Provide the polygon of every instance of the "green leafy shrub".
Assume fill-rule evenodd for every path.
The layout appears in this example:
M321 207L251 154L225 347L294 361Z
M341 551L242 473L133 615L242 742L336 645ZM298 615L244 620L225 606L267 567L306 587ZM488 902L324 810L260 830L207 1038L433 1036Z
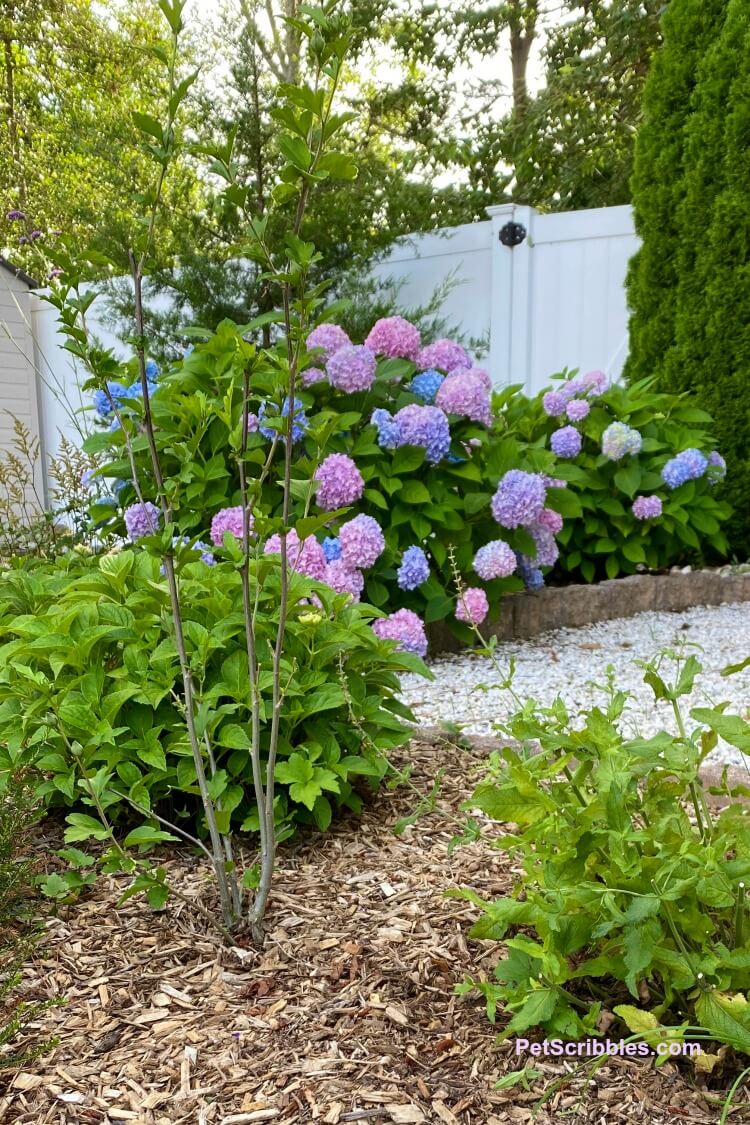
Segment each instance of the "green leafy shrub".
M658 391L653 377L629 385L614 384L595 397L586 398L590 411L574 425L582 439L580 452L570 459L556 458L549 472L567 482L567 511L570 515L557 537L561 549L556 574L588 582L634 573L638 569L661 570L678 563L725 556L728 547L722 527L732 510L720 497L724 489L719 481L724 471L720 461L706 464L702 475L670 489L661 474L665 464L683 450L698 449L709 460L714 448L711 416L697 407L689 394L675 395ZM544 403L557 407L555 400L581 381L564 371L550 390L529 400L520 395L510 399L499 424L507 427L507 433L535 448L548 448L555 432L570 424L565 415L549 416ZM602 451L602 435L613 423L622 423L640 434L640 452L613 459ZM644 495L658 498L660 514L653 518L636 518L633 501Z
M130 825L154 810L174 823L194 826L199 806L195 767L185 733L178 654L168 612L168 589L157 559L143 551L125 550L102 556L71 556L52 568L9 571L0 590L0 769L32 763L47 776L37 792L48 804L93 811L69 815L68 843L108 835L96 818L97 801L111 822ZM368 624L373 612L294 572L290 580L291 605L282 674L275 822L280 839L300 821L326 829L336 808L360 809L359 784L377 785L388 769L387 752L407 740L409 711L398 702L399 672L423 668L420 660L377 638ZM257 830L257 811L252 783L248 718L250 679L245 645L240 574L230 563L207 566L187 547L178 558L179 582L185 606L184 632L193 683L200 736L211 749L209 784L221 829ZM255 613L259 659L265 660L275 640L279 614L279 559L269 554L253 565L252 581L259 583ZM267 757L271 714L271 671L261 671L261 757Z
M512 827L493 842L517 861L522 871L511 894L491 903L468 891L458 892L483 908L471 936L502 942L506 951L489 982L470 980L460 990L480 989L494 1021L498 1007L507 1018L504 1035L536 1028L566 1039L597 1034L597 1020L603 1009L614 1010L633 1031L677 1027L676 1036L695 1026L743 1051L750 1051L750 924L747 891L750 881L750 822L747 805L736 799L747 794L747 786L721 786L730 802L719 812L710 811L698 768L721 736L744 751L750 751L750 723L719 708L692 710L696 725L689 729L678 700L690 692L701 667L695 657L673 652L674 682L664 679L663 660L642 666L655 698L672 703L679 735L662 732L650 738L629 737L621 720L627 695L608 683L606 704L574 717L559 698L549 709L530 701L500 730L514 742L492 755L489 772L466 805Z

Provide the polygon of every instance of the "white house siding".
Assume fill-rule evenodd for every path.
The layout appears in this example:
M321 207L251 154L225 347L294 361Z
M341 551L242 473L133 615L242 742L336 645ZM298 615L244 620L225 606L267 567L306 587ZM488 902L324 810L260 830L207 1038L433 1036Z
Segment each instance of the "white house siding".
M26 282L0 264L0 455L14 448L13 416L17 417L29 430L34 439L40 439L40 406L35 367L34 339L32 333L31 308L32 295ZM35 484L36 493L41 499L44 489L44 476L41 463L37 463ZM34 500L34 489L30 489L29 501Z

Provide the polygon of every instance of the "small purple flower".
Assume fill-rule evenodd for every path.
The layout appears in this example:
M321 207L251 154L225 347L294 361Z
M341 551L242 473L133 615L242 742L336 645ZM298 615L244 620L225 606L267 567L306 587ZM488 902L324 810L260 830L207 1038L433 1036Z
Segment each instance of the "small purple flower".
M124 520L129 538L134 541L154 533L158 530L160 522L160 511L152 502L146 502L133 504L124 511Z
M325 580L327 562L323 548L314 537L310 537L300 540L296 530L291 529L286 536L287 561L290 568L310 578L321 581ZM277 534L270 537L264 545L264 554L281 554L281 537Z
M339 349L327 360L326 369L329 382L333 387L346 393L353 393L368 390L374 382L377 364L375 354L367 345L349 345Z
M423 347L417 355L416 364L420 371L435 369L449 375L453 370L459 367L471 367L471 360L467 351L459 344L447 338L440 338L433 343Z
M507 577L516 570L517 562L515 553L508 544L501 540L494 540L479 548L473 560L473 568L480 578L486 581Z
M489 611L489 604L485 591L476 587L470 587L463 590L458 597L455 615L457 620L474 625L479 625L484 621Z
M428 559L424 551L418 546L413 546L406 549L403 554L401 564L397 572L397 582L400 589L405 590L414 590L424 583L429 577L430 571Z
M266 418L270 419L287 418L289 413L289 399L287 398L283 401L280 416L276 407L272 406L270 411L266 402L261 403L258 414L259 423L258 430L266 439L272 441L275 437L286 444L286 424L281 429L259 424ZM292 440L293 444L302 439L307 431L308 420L303 407L295 401L294 419L292 429Z
M559 557L559 549L553 533L548 529L538 524L529 529L536 546L536 550L533 562L537 567L550 567L554 565Z
M301 374L301 379L303 386L307 387L326 379L326 372L320 368L313 367L305 369Z
M326 360L341 348L350 346L352 342L346 331L334 323L322 323L312 330L306 339L306 346L309 352L319 348Z
M417 374L412 380L409 386L409 391L427 403L433 403L436 395L440 388L444 380L444 376L434 369L428 369Z
M341 560L349 569L367 569L375 563L385 548L385 540L381 527L373 517L361 514L341 526L339 534L341 549Z
M319 484L316 496L317 505L326 512L352 504L361 498L364 488L364 480L354 461L345 454L332 453L324 459L314 474L314 478Z
M608 379L605 373L601 371L591 371L582 376L580 382L590 396L598 396L606 391L608 384Z
M29 235L29 241L35 241L43 237L43 231L36 229L31 231Z
M22 221L26 219L26 214L23 210L13 209L8 212L6 216L7 220L12 221Z
M545 508L540 514L536 522L536 526L544 528L549 531L554 535L558 534L562 530L563 524L563 518L556 510Z
M602 452L609 460L616 461L620 460L627 455L637 455L640 451L642 444L642 437L638 431L622 422L614 421L606 428L602 435L601 444Z
M559 457L566 459L570 459L575 457L580 453L582 446L582 437L579 431L572 426L565 426L553 432L550 439L550 445L553 452Z
M323 581L334 590L339 593L349 593L355 602L359 602L364 588L364 578L359 570L347 567L343 560L338 559L330 562L326 565Z
M90 489L92 480L95 470L92 468L88 468L82 472L80 480L81 486L86 489Z
M365 345L374 353L391 358L403 358L414 361L419 353L421 342L419 330L412 324L400 316L393 316L377 320L371 329L365 341Z
M328 537L322 541L322 547L327 561L330 563L341 558L341 545L338 537Z
M470 371L459 370L445 378L437 393L435 401L436 405L446 413L467 417L472 420L489 426L491 420L491 410L488 390L481 378Z
M388 617L374 621L372 625L373 631L379 639L398 641L397 648L423 657L427 654L428 643L423 622L416 613L407 609L400 609Z
M662 512L662 500L657 496L638 496L634 501L632 507L632 512L634 517L639 520L644 520L655 519L661 516Z
M257 414L253 412L249 412L247 416L247 433L254 433L259 431L259 418Z
M198 539L193 545L193 549L201 552L200 558L203 563L209 566L215 565L215 557L208 544Z
M565 413L567 401L566 397L562 392L553 390L544 394L542 402L544 412L550 417L558 417Z
M573 422L579 422L586 418L590 412L590 403L584 399L574 399L567 404L566 413L569 420Z
M243 510L242 505L228 508L222 509L214 515L211 525L210 536L212 543L217 546L222 546L225 532L230 532L239 543L243 541ZM254 518L253 514L249 513L248 527L250 535L253 535Z
M698 479L703 476L709 465L709 460L698 449L690 448L681 452L667 462L662 469L662 478L665 484L671 489L675 489L689 480Z
M55 267L48 273L47 278L48 280L52 281L58 278L63 275L64 271L61 267Z
M491 509L494 519L504 527L511 528L534 523L538 518L545 506L546 490L544 478L539 474L526 472L522 470L512 469L505 473L501 479L491 503Z
M725 478L727 470L726 461L715 449L708 455L708 466L706 471L706 475L709 483L714 484Z

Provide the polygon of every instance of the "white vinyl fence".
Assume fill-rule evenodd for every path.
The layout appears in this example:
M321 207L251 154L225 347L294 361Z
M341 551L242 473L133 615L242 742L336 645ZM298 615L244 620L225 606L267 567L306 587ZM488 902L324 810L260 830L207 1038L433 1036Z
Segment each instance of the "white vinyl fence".
M471 338L489 340L489 367L495 384L521 383L530 394L547 385L550 375L564 367L603 370L614 379L620 375L627 353L627 308L624 284L628 261L638 246L630 206L543 215L532 208L509 204L488 208L489 220L403 240L375 269L376 276L401 282L400 299L406 305L424 304L439 284L451 278L455 284L443 304L444 317ZM505 245L512 225L523 239L513 246Z
M478 359L489 366L495 385L518 383L534 394L548 383L550 375L564 367L603 370L614 379L620 375L627 351L627 310L624 283L628 261L638 245L629 206L544 215L528 207L506 204L488 208L489 220L401 240L373 270L376 277L391 277L401 283L399 301L406 307L426 304L439 284L450 277L454 283L443 304L443 317L466 337L485 344L474 349ZM75 440L88 425L88 416L80 410L90 398L79 391L79 372L71 355L63 349L52 307L32 295L32 317L41 436L46 459L58 450L60 432ZM124 355L129 353L98 320L96 301L87 317L100 342ZM510 247L508 235L515 229L518 241Z

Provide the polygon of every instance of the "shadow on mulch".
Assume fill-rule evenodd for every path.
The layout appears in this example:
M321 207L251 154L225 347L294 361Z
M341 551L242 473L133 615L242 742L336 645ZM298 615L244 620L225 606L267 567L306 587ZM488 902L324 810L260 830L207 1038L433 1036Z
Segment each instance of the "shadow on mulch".
M51 919L39 958L26 966L24 986L30 997L64 997L64 1006L49 1009L33 1030L40 1037L59 1036L59 1046L21 1072L6 1074L0 1098L0 1121L70 1125L138 1122L147 1125L239 1125L276 1120L280 1125L366 1123L473 1125L634 1122L703 1124L719 1122L720 1099L693 1086L688 1067L669 1062L657 1071L648 1060L612 1059L595 1071L552 1059L516 1059L512 1044L498 1044L479 997L457 998L452 989L467 974L490 973L497 956L497 944L465 940L477 910L467 902L443 897L447 887L469 885L488 898L507 891L513 876L508 856L476 843L447 854L456 823L434 812L395 837L392 825L416 805L413 789L381 790L357 823L341 821L327 833L290 842L281 851L264 950L222 950L187 903L181 901L154 915L138 899L115 905L125 880L104 878L89 896ZM407 750L417 790L427 793L438 770L445 770L437 807L453 814L475 783L474 771L493 743L483 738L464 750L425 732ZM204 861L173 852L165 860L170 876L188 898L211 901L210 877ZM530 1088L495 1089L497 1081L525 1061L542 1073ZM750 1104L743 1092L729 1122L750 1122ZM565 1079L533 1117L542 1093Z

